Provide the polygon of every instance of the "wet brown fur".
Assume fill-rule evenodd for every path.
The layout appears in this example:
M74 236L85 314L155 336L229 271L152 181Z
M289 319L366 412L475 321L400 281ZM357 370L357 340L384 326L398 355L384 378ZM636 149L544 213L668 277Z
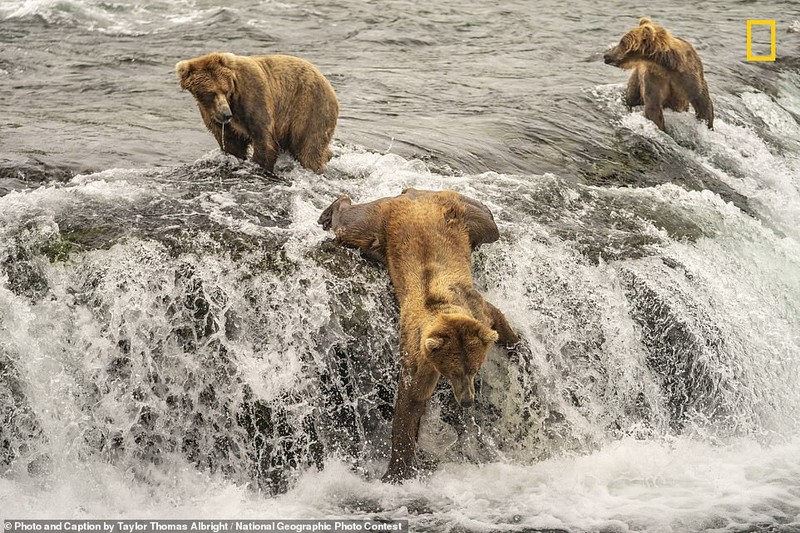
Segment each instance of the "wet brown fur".
M626 89L626 102L629 107L644 105L644 114L661 129L665 129L663 108L686 112L691 104L698 118L705 121L709 128L713 129L714 112L704 75L702 61L692 45L683 39L673 37L666 29L653 23L650 19L641 18L638 26L625 34L617 45L607 52L604 57L606 63L632 70Z
M175 66L182 88L191 92L195 98L203 120L224 151L242 159L247 157L248 147L253 146L253 160L269 171L273 170L278 154L284 150L292 154L302 166L320 174L330 158L329 147L337 121L339 109L337 98L330 84L316 67L303 59L284 55L240 56L228 53L214 53L201 57L181 61Z
M392 428L392 455L383 481L399 481L415 474L415 452L420 420L441 376L450 381L457 401L465 407L474 401L474 377L485 360L489 347L497 341L510 348L519 341L503 314L474 288L471 269L471 251L479 244L496 240L499 234L490 212L483 204L452 191L435 192L410 189L395 197L382 199L366 204L352 205L348 197L341 197L325 210L319 220L323 227L333 229L340 243L359 248L386 263L400 306L401 369Z

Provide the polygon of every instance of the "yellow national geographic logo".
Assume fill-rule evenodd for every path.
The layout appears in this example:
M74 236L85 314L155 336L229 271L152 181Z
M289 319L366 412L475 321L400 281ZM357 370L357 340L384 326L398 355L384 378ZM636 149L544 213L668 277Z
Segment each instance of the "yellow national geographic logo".
M747 61L776 61L776 24L775 20L747 20L746 33L746 49ZM752 52L752 28L756 25L770 26L770 41L771 45L770 50L770 55L766 56L755 56Z

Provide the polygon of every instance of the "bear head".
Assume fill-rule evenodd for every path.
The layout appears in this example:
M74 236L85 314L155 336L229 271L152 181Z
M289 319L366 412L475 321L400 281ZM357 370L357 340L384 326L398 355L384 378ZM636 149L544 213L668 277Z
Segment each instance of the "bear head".
M489 347L498 340L498 333L470 316L454 313L446 313L438 316L421 337L421 354L430 362L440 374L450 381L456 401L463 407L473 404L475 392L474 378L486 358Z
M651 61L671 70L678 69L679 57L673 46L674 39L664 27L654 24L649 18L640 18L638 26L627 32L616 46L607 51L604 55L604 62L624 69L632 68L638 63L644 61Z
M227 124L233 117L230 100L236 85L236 71L234 67L236 56L229 53L214 53L206 56L180 61L175 66L182 89L187 90L192 93L200 107L204 109L216 121L221 124Z

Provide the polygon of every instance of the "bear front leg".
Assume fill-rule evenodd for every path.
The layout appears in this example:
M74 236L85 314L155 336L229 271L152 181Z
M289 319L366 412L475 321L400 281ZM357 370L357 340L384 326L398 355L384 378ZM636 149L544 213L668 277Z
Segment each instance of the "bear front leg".
M235 156L241 159L246 159L249 142L235 134L232 130L233 129L229 124L224 127L215 121L211 123L207 124L208 128L214 136L219 146L221 151Z
M240 159L246 159L247 155L247 150L249 145L249 141L239 136L233 132L233 128L228 125L224 129L224 145L220 142L220 147L223 151Z
M434 371L413 371L404 365L399 381L392 426L392 445L390 461L386 472L382 478L382 482L396 483L413 477L416 472L416 445L421 418L424 413L428 401L440 376Z
M638 69L634 69L628 81L625 96L625 102L627 107L630 108L641 105L644 103L642 98L640 77Z
M660 130L665 131L665 124L661 97L659 95L645 93L644 112L645 117L655 123Z
M645 117L652 121L663 131L665 131L665 123L663 113L663 108L669 89L669 80L655 74L649 72L643 75L643 87L644 113Z
M487 301L486 304L487 311L492 324L491 328L497 332L499 337L497 343L508 349L513 349L519 342L519 337L513 330L502 312L492 304Z
M274 167L279 153L279 148L276 142L271 138L267 139L261 140L253 140L253 160L267 171L272 172L274 171Z

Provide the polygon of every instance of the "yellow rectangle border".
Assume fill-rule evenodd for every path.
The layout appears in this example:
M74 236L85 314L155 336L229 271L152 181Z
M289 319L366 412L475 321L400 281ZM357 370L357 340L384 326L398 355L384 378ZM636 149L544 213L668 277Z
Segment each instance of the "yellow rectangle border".
M747 61L776 61L776 24L775 20L747 20L746 33L746 53ZM771 54L768 56L754 56L752 53L752 27L755 25L763 25L770 26L771 34Z

